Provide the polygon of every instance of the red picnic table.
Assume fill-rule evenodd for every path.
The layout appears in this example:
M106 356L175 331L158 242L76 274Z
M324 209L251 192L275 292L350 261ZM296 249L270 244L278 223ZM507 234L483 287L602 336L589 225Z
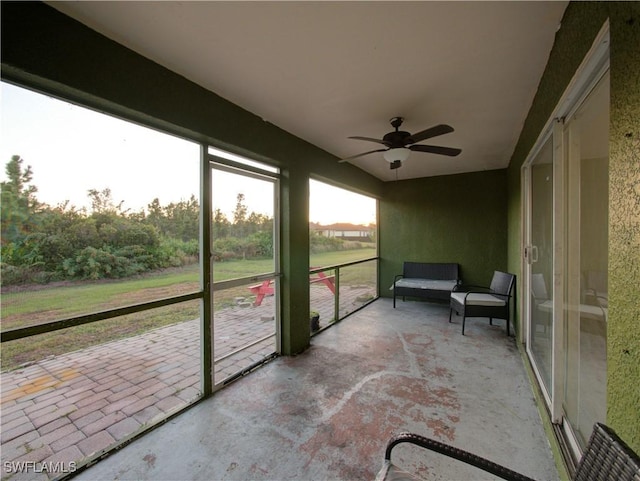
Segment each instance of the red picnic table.
M273 279L268 279L259 284L251 286L248 289L257 297L253 304L255 307L260 306L262 301L266 295L274 295ZM328 276L323 272L317 272L315 277L311 275L309 279L310 284L321 282L327 286L331 292L335 295L335 275ZM313 266L311 269L315 269Z

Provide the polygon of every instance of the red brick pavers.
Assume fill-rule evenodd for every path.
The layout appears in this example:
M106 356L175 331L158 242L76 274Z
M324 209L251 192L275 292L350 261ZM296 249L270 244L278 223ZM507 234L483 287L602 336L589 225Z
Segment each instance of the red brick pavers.
M4 480L17 469L16 465L7 469L7 461L41 463L60 463L58 471L63 467L99 452L191 401L199 395L200 377L198 320L157 329L135 337L107 343L48 359L18 370L2 374L2 455ZM17 473L14 479L33 479L34 473L46 480L47 472L35 473L35 468L28 472ZM60 473L48 473L55 477Z
M197 399L200 394L200 357L201 341L199 320L192 320L157 329L131 338L106 343L44 360L14 371L2 373L2 480L45 479L57 477L76 463L100 453ZM215 313L214 357L216 384L276 351L272 297L265 299L260 308L238 306ZM333 296L324 288L325 293L313 291L313 298L325 321L333 318ZM356 298L361 291L355 289L344 294L343 304L347 305ZM50 473L43 466L52 468Z

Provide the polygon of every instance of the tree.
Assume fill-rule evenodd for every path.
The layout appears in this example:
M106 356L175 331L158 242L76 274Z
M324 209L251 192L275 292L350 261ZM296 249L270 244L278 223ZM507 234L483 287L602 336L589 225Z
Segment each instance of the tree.
M188 201L182 200L177 203L171 203L164 209L167 222L162 231L167 236L187 241L199 238L199 219L200 207L197 198L192 194Z
M13 242L33 231L35 220L33 216L39 205L35 195L37 187L30 185L33 175L31 167L23 168L24 159L18 155L14 155L4 168L9 181L0 183L2 204L1 213L1 225L2 243Z
M248 210L246 205L244 202L246 197L241 193L237 193L237 201L235 209L233 213L233 219L234 233L235 237L242 238L246 236L246 228L247 212Z
M163 209L160 203L158 198L156 196L151 203L147 205L147 209L148 213L145 218L146 222L154 226L161 232L163 231Z
M213 235L214 239L228 237L230 233L230 226L231 224L227 218L222 211L217 207L214 212L213 221Z
M111 191L108 187L100 191L93 189L88 189L88 195L91 201L92 214L109 214L122 215L126 213L122 208L124 201L120 201L118 204L114 204Z
M245 196L241 193L237 193L237 201L235 209L233 213L233 219L234 225L245 221L247 216L247 207L245 203Z

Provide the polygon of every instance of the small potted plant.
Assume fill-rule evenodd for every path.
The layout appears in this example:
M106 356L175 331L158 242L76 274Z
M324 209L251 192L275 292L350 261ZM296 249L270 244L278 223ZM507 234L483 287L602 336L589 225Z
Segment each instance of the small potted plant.
M310 314L310 326L311 332L315 332L319 330L320 326L319 320L320 316L319 312L315 311L311 311Z

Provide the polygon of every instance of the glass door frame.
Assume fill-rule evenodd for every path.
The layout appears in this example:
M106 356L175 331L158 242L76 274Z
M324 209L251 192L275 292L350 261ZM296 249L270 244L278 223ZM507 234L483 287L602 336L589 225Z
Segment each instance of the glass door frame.
M580 136L575 138L581 118L580 110L593 106L588 101L601 94L599 90L609 86L609 57L591 81L585 91L568 114L563 130L565 142L564 151L564 173L567 180L563 199L566 211L573 214L566 219L564 230L565 255L562 259L567 280L564 284L564 301L562 314L564 354L562 369L563 375L566 369L575 369L582 361L582 350L575 352L570 345L582 336L581 319L582 294L584 286L579 263L587 257L583 257L582 252L578 252L576 257L575 247L570 250L568 246L581 241L583 225L579 219L583 206L575 204L580 202L580 192L584 178L582 174L582 161L584 160L580 154ZM562 400L562 424L563 432L575 455L581 452L581 447L586 445L590 433L591 423L588 424L588 432L582 431L582 442L578 441L578 427L574 428L571 421L580 425L579 416L575 417L578 410L574 410L574 419L570 420L571 415L566 404L570 401L568 393L575 394L576 390L566 386ZM562 382L571 381L566 375ZM577 373L583 372L579 367ZM582 390L578 389L579 397ZM606 388L606 378L604 383Z
M562 323L557 321L556 314L562 312L562 291L564 283L563 256L563 246L562 228L564 224L564 213L562 201L562 191L564 184L563 119L555 119L547 127L536 143L536 148L530 153L521 170L522 189L522 254L523 292L522 298L523 327L520 340L525 344L525 348L551 417L553 423L561 422L561 408L560 397L554 394L561 392L563 381L562 374L555 368L562 357L563 338ZM531 189L533 163L542 149L551 138L552 142L553 183L552 192L552 237L553 251L551 285L546 287L551 294L551 382L548 387L543 380L543 376L532 352L531 319L532 306L530 293L532 289L532 266L537 254L532 238L531 230L533 201Z
M587 55L568 86L539 136L521 168L521 249L522 293L520 304L523 322L519 340L524 343L527 356L543 396L551 421L560 428L559 432L569 447L570 454L575 460L580 457L581 449L564 414L565 365L566 361L564 320L566 296L566 242L567 220L566 215L568 168L567 134L565 130L565 119L570 119L609 70L609 25L608 20L603 26ZM531 301L529 293L531 288L531 267L530 260L533 253L531 243L531 166L538 153L551 136L553 143L553 285L549 287L552 292L552 361L550 390L545 385L531 349L530 327L532 320L530 315Z

